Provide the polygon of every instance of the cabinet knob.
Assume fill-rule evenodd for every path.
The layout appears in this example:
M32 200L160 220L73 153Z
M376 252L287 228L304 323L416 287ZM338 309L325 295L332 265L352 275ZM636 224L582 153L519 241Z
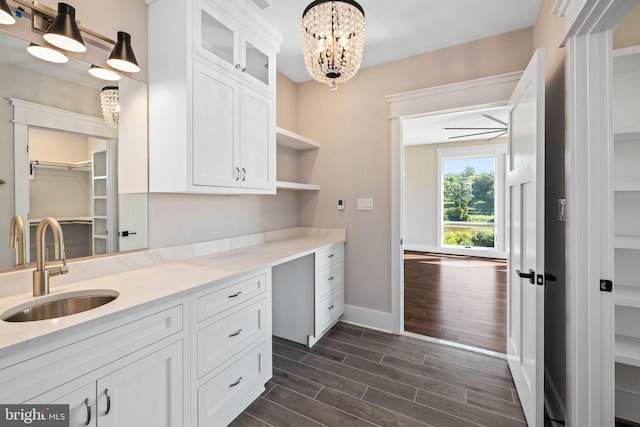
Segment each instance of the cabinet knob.
M235 68L239 70L242 68L240 64L235 64Z
M84 402L86 409L87 416L84 425L87 426L90 424L92 416L92 413L89 399L87 398L85 398Z
M241 71L244 73L248 72L247 71L247 69L243 67Z

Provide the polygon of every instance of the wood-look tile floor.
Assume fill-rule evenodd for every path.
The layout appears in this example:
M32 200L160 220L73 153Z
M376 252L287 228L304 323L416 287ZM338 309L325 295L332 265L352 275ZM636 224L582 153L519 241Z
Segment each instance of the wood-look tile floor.
M464 256L455 256L409 251L405 251L404 261L405 327L406 331L506 354L507 293L505 261Z
M266 384L266 391L243 412L231 425L236 427L245 426L464 426L525 426L524 416L505 360L407 337L387 334L338 322L329 333L310 350L301 345L273 337L273 378Z

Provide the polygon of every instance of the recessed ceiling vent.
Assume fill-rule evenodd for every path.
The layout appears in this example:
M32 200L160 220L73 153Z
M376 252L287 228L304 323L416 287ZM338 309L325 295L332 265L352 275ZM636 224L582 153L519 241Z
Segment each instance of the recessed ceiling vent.
M272 0L251 0L261 9L265 9L271 6L272 4Z

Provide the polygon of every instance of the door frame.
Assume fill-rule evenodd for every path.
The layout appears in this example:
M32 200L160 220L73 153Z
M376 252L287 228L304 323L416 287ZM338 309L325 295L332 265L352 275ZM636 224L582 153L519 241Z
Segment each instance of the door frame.
M611 106L613 31L639 2L635 0L556 0L552 13L563 18L565 31L562 46L566 47L565 85L566 89L566 123L565 162L566 196L568 207L566 244L567 346L567 425L578 426L612 425L615 413L614 398L614 327L613 294L600 292L599 280L611 278L613 274L610 227L612 216L611 199L609 194L610 150L613 138ZM571 212L581 212L580 217Z
M386 96L390 106L391 150L391 296L391 313L388 324L376 324L372 326L398 334L404 333L404 291L403 246L402 242L403 230L403 144L402 121L409 118L505 105L511 95L522 75L522 71L493 76Z

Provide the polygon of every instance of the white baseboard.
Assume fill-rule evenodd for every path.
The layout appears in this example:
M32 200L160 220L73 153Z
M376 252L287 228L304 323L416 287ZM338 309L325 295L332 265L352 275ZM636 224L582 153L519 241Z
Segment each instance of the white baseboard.
M442 247L433 246L417 244L405 244L402 247L406 250L424 252L428 252L444 254L472 256L478 257L500 259L507 259L507 253L491 250L477 249Z
M566 420L566 412L565 407L557 388L547 369L546 365L544 369L545 383L545 389L550 392L544 394L544 403L546 411L550 418L554 420Z
M344 314L340 320L344 322L384 332L391 333L394 329L393 317L391 313L385 312L349 305L345 305Z

